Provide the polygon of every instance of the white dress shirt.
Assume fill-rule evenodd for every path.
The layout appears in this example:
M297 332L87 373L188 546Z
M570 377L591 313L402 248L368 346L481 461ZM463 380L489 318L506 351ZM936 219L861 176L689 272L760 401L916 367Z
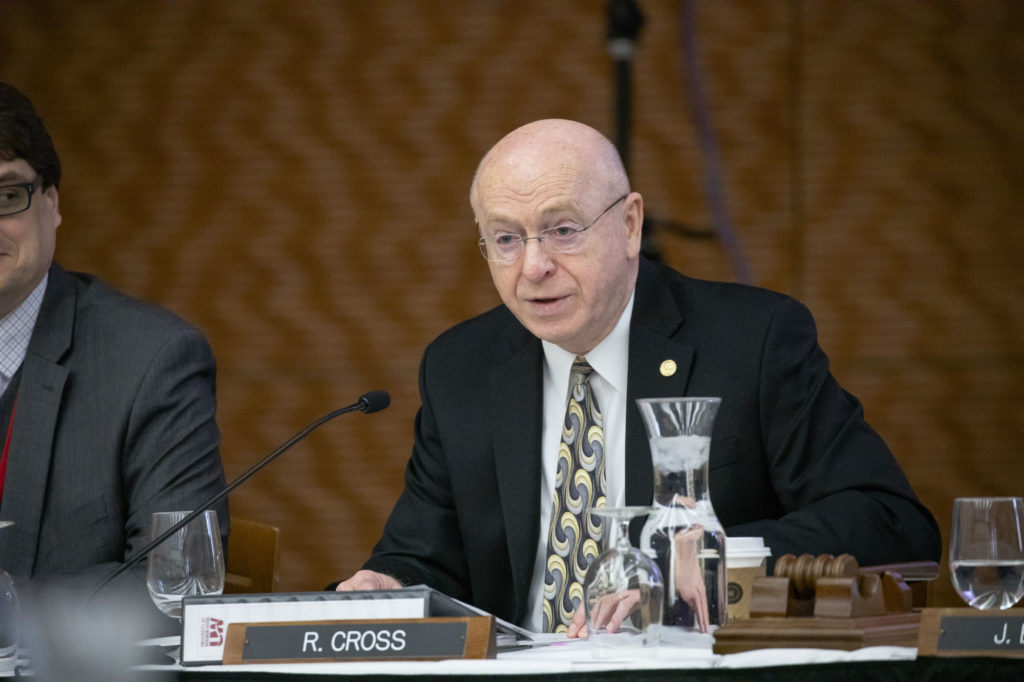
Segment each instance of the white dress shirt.
M593 369L590 380L603 419L604 433L606 485L606 504L610 507L623 505L625 501L625 435L629 332L634 299L632 295L618 322L609 335L585 357ZM543 591L549 526L551 518L558 453L570 387L571 368L576 355L546 341L542 341L545 358L543 386L542 472L540 503L540 530L529 597L529 612L524 627L536 633L543 629Z

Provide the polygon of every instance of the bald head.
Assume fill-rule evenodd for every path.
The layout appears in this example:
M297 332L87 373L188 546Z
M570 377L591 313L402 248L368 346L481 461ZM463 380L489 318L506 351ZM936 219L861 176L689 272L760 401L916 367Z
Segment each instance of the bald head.
M536 184L553 172L567 172L576 178L582 194L593 192L604 195L620 195L629 193L629 182L618 151L604 135L588 125L565 119L545 119L526 124L506 135L488 151L479 164L470 189L470 202L479 223L480 215L480 193L497 185Z
M532 334L575 354L585 354L598 345L616 326L632 294L638 269L641 228L643 219L642 196L631 191L620 157L611 142L596 130L578 122L550 118L522 126L504 137L482 158L471 186L470 199L493 281L505 305ZM514 245L512 257L489 257L498 242ZM560 234L571 234L568 246Z

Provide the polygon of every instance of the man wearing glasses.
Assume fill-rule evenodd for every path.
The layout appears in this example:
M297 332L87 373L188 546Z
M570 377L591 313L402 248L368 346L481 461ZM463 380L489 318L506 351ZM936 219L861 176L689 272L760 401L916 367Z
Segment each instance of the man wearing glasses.
M421 405L404 489L368 562L337 589L387 589L421 582L535 631L565 631L575 637L583 624L579 587L559 554L574 535L585 536L587 529L557 507L567 466L562 458L576 426L588 423L589 447L580 448L583 474L565 506L651 504L653 482L650 452L635 398L720 395L710 459L711 500L728 536L762 536L776 557L786 553L851 553L864 565L939 558L940 539L936 523L917 498L884 442L863 420L860 404L834 381L807 308L789 297L757 288L691 279L639 256L644 200L632 190L614 145L594 129L573 121L545 120L525 125L500 140L482 159L469 192L481 248L503 305L444 333L426 349L420 372ZM579 366L589 379L591 394L571 382ZM564 534L551 518L556 513L569 520ZM568 582L565 602L551 599Z
M28 98L12 86L0 82L0 446L0 520L15 522L0 531L0 564L20 586L38 590L50 583L85 593L147 542L152 511L189 510L224 487L215 410L215 365L211 350L200 332L167 311L120 294L89 275L68 272L53 262L57 230L62 221L59 205L60 162L49 135ZM125 587L141 603L149 604L144 580L128 574L107 589L120 595ZM228 523L225 503L217 510L225 540Z

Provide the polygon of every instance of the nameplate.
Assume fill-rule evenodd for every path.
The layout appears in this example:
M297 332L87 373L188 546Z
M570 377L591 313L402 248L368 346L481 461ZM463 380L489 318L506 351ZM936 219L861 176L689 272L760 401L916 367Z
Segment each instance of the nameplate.
M495 619L484 616L450 618L388 619L357 621L318 621L310 622L234 623L228 626L223 661L224 665L247 664L395 660L419 660L473 658L495 658Z
M981 656L1024 657L1024 609L981 611L969 608L946 608L942 609L922 609L919 636L918 653L922 656Z
M409 589L377 592L333 592L289 593L187 597L183 601L181 652L181 664L186 665L219 664L222 660L228 626L236 622L283 622L421 618L431 616L429 591Z

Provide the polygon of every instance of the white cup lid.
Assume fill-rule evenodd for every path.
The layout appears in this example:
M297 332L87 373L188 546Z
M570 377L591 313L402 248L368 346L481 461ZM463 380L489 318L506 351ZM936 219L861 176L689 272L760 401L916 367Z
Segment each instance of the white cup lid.
M771 556L771 550L764 545L764 541L762 537L733 537L729 536L726 541L727 553L727 557L732 556L766 557Z

